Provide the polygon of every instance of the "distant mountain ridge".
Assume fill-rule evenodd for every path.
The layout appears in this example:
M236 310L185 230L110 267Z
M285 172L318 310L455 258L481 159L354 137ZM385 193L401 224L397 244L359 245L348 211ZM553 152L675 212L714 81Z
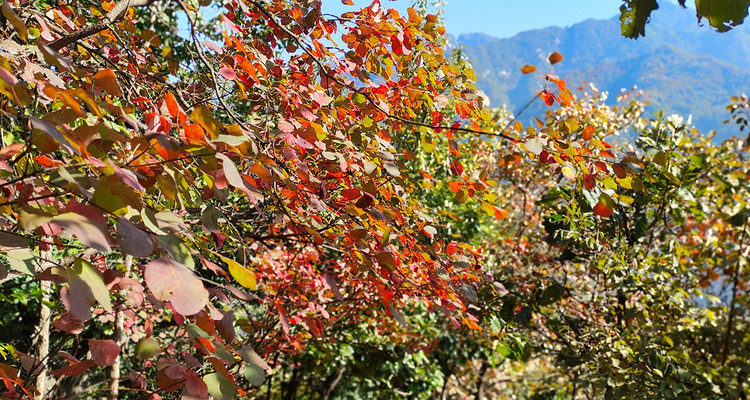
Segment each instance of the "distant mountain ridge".
M706 132L712 129L718 130L721 138L735 133L731 126L721 125L729 116L725 108L731 96L750 92L750 31L746 25L724 34L710 31L708 27L698 28L694 13L667 2L661 2L659 13L654 13L645 38L633 40L622 37L617 17L607 20L590 19L566 28L552 27L524 32L508 39L498 39L481 33L461 35L457 39L472 64L477 75L477 84L489 97L493 105L506 104L512 110L516 110L530 98L544 84L538 77L523 75L519 69L526 64L536 65L542 73L553 71L545 59L553 50L562 53L565 59L554 67L554 73L567 80L569 87L574 88L586 81L594 83L599 89L609 91L613 96L623 88L630 88L635 85L646 92L645 100L651 103L650 111L661 109L668 113L692 114L694 125ZM531 115L543 111L543 105L537 104L535 109L527 111Z

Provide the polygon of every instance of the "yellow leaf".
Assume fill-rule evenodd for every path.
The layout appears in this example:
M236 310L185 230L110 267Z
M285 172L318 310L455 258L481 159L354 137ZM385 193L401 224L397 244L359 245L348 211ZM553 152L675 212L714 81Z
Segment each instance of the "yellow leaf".
M221 257L222 261L224 261L228 266L229 271L233 278L242 286L251 290L256 290L257 285L255 273L246 267L241 265L235 261L225 257Z
M2 6L2 13L5 17L11 24L16 31L23 42L27 42L27 29L23 21L14 11L10 6L6 0Z
M570 162L566 162L562 167L561 170L562 174L569 179L574 180L576 177L576 172L575 168Z
M216 139L219 135L223 127L222 123L214 118L212 114L210 109L204 105L196 107L190 116L190 120L199 124L208 132L211 139Z

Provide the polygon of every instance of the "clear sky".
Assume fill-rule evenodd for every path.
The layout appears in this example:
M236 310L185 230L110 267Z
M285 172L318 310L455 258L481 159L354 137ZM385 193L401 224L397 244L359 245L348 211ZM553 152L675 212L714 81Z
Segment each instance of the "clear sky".
M609 18L618 14L622 0L446 0L444 19L448 33L456 35L479 32L501 38L509 37L526 30L541 28L554 25L559 26L568 26L590 18L601 19ZM343 5L340 0L323 0L323 11L338 14L355 8ZM382 6L403 11L412 4L412 0L382 0ZM372 0L353 0L358 7L369 5Z

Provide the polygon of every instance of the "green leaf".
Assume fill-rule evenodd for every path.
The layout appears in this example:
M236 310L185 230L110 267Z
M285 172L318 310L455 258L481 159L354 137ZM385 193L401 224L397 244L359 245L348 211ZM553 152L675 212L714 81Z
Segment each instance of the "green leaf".
M268 365L253 349L250 345L246 345L239 350L240 355L245 363L243 370L243 374L248 381L254 386L261 386L265 380L266 376L266 370L271 369Z
M739 226L743 226L746 222L750 213L747 209L744 208L729 218L729 222L731 225L739 227Z
M144 338L138 341L135 348L135 353L136 357L140 360L145 360L153 358L160 354L162 349L157 340L152 337Z
M29 249L18 249L9 251L6 255L11 268L16 271L29 275L35 275L35 265L34 261L35 257Z
M235 398L236 392L235 387L228 378L221 374L214 372L203 377L203 380L207 386L209 394L217 400L231 400Z
M658 4L656 0L625 0L625 2L620 8L621 14L620 18L621 24L621 34L627 38L636 39L640 36L645 36L645 26L649 21L651 12L659 8Z
M748 8L750 5L750 0L696 0L696 14L699 20L706 18L711 26L719 32L725 32L743 23L748 14Z
M95 299L106 311L112 312L112 306L109 291L104 282L101 274L98 269L88 262L79 258L76 258L73 265L67 269L68 275L68 294L72 301L70 308L71 313L82 320L87 320L91 318L90 306Z
M548 305L560 300L563 296L565 292L565 287L557 283L553 283L543 291L539 299L539 304L543 306Z
M127 213L128 205L137 209L140 202L140 196L134 189L126 184L114 175L101 181L96 187L93 198L93 202L98 206L112 213L119 215L123 215Z
M162 249L166 250L170 257L175 261L191 270L195 270L195 262L189 249L182 241L181 239L173 235L160 235L155 237L158 244Z

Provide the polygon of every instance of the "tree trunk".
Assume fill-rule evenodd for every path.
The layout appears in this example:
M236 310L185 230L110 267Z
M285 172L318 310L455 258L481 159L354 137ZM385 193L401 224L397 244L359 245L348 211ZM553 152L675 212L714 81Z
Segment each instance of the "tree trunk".
M440 395L440 399L442 400L446 400L447 393L448 383L452 375L453 374L449 374L445 376Z
M330 375L328 377L324 383L324 390L322 400L329 400L335 389L338 384L342 378L345 370L345 367L342 366L335 371Z
M124 352L125 337L124 332L124 312L118 308L115 312L113 341L120 347L120 353L111 367L109 377L109 387L108 400L117 400L119 396L119 386L121 375L121 365L122 355ZM130 276L133 263L133 257L130 255L126 255L124 262L126 268L125 277L129 278Z
M490 365L486 360L482 362L477 380L475 393L474 400L483 400L483 389L484 377Z
M41 299L41 303L39 317L40 317L36 332L36 350L35 354L36 358L40 364L38 367L39 372L36 379L36 389L41 393L37 400L45 400L50 390L51 385L49 383L46 363L48 362L49 350L50 328L51 310L46 304L49 300L49 292L52 284L48 281L40 281Z

